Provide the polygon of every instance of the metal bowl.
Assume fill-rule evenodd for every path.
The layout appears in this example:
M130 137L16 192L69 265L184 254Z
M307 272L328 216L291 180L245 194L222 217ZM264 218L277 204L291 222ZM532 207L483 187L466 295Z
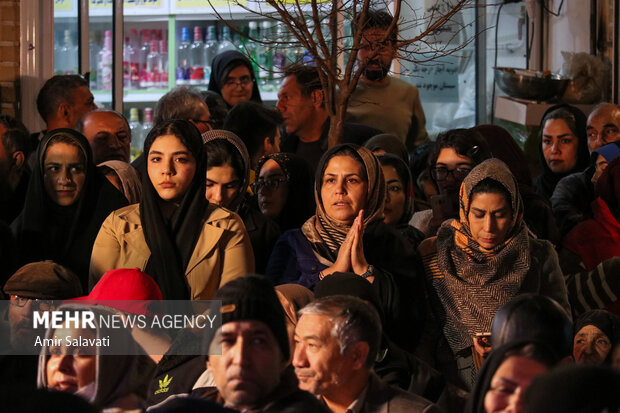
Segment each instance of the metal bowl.
M515 98L543 101L551 100L562 96L570 81L570 79L555 73L534 71L532 70L502 67L495 67L495 80L498 87L509 96Z

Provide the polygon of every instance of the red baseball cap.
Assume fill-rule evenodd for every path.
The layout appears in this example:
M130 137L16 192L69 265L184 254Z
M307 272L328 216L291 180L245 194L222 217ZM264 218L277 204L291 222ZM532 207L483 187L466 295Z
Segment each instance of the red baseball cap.
M98 303L116 308L120 310L134 314L151 316L154 314L147 308L153 300L162 301L162 294L158 285L153 278L143 272L138 268L132 269L118 269L107 271L94 287L92 291L86 296L70 299L65 301L69 302L76 301L93 301L92 305L102 301L114 301L114 303Z

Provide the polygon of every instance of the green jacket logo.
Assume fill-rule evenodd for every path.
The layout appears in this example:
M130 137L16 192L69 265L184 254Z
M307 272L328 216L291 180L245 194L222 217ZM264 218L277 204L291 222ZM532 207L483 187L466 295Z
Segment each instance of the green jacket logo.
M154 392L155 395L162 393L168 392L169 390L169 386L173 378L171 376L170 379L166 373L166 376L162 379L158 380L159 384L159 389Z

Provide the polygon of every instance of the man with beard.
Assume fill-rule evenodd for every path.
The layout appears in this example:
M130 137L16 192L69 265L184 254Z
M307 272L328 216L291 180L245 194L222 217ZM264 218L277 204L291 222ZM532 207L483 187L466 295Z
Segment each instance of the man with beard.
M358 65L365 66L356 89L351 96L347 112L347 121L358 122L397 136L405 143L409 151L422 144L429 141L428 133L425 128L425 116L416 87L398 78L388 75L392 61L397 53L397 36L396 29L388 32L393 18L387 11L369 10L364 21L360 21L362 14L354 24L354 30L362 30L362 37L360 47L357 54Z

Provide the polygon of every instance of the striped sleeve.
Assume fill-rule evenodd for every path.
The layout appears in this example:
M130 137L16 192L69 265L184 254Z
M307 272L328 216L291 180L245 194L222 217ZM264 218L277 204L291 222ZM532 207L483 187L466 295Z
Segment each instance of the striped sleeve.
M614 257L604 261L598 265L592 270L588 271L584 269L565 276L566 280L569 298L574 312L576 316L590 310L604 308L615 303L620 295L620 257Z

